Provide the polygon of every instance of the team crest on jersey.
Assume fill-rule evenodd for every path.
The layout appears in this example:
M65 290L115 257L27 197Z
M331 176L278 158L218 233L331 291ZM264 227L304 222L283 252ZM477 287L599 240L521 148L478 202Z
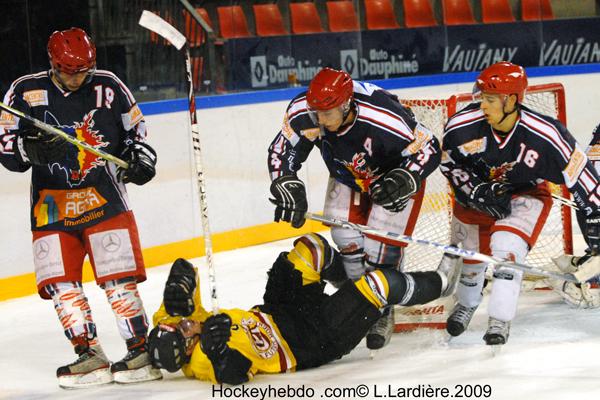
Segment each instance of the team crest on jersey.
M356 184L360 187L363 192L366 192L371 184L377 177L377 169L373 170L368 166L365 158L366 154L364 151L359 153L355 153L353 157L351 163L344 160L341 161L337 160L338 162L342 163L347 170L351 173L354 178Z
M66 165L52 164L51 171L56 167L66 173L67 182L70 187L76 187L83 183L90 172L99 167L103 167L106 162L101 158L89 152L76 147L76 155L74 159L69 159ZM84 115L82 122L74 122L74 126L59 126L60 129L68 133L81 141L85 142L96 149L102 149L110 144L107 142L103 141L104 136L100 134L98 130L93 130L95 123L94 118L97 108Z
M508 172L512 171L517 162L513 161L514 162L506 162L497 167L490 167L489 178L490 180L499 181L503 182L507 180L507 176L506 176Z
M253 318L243 318L241 321L241 326L248 337L253 348L257 355L264 359L268 359L271 358L277 354L279 347L277 342L270 327L266 324Z

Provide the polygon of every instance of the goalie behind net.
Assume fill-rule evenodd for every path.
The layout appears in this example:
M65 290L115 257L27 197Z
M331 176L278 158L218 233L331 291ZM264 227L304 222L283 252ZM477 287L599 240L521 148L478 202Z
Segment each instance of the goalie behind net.
M452 214L452 202L449 184L439 169L428 177L426 191L414 233L415 237L446 244L452 244L450 223ZM545 225L534 248L529 253L526 262L532 266L541 267L551 263L551 258L564 254L572 254L571 212L568 207L555 202ZM472 94L461 94L445 99L423 99L401 100L404 105L410 107L419 122L431 129L441 142L445 124L449 117L469 104L472 100ZM566 119L564 89L561 84L532 85L528 88L524 103L529 108L557 119L566 125ZM396 310L396 331L419 327L444 328L447 308L453 306L443 301L438 303L426 305L419 308L400 308ZM441 251L434 249L425 250L418 246L407 246L404 263L404 271L424 271L435 270L442 256ZM569 193L565 187L551 184L553 193L569 199Z

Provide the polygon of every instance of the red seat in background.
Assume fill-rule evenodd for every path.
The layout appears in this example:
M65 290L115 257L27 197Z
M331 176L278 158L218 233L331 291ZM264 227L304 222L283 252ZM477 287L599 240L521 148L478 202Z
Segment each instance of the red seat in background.
M291 27L292 33L297 34L304 34L324 32L318 12L314 3L310 2L303 2L299 3L290 3Z
M247 20L242 7L238 5L228 6L217 7L217 12L219 20L221 37L225 38L239 38L252 36L248 29Z
M469 1L471 0L442 0L443 18L445 25L463 25L476 24L476 21L473 15Z
M365 0L366 23L367 29L371 30L382 29L395 29L400 27L396 19L396 17L391 0Z
M284 35L289 34L284 26L282 15L277 4L254 4L253 9L255 18L256 30L256 34L259 36L269 36Z
M483 23L495 23L514 22L515 20L508 0L481 0L482 18Z
M409 28L421 27L436 26L437 22L434 17L432 8L429 0L403 0L404 10L405 26Z
M360 26L359 21L356 13L354 9L353 1L327 1L326 4L328 14L329 28L331 32L360 31Z
M523 21L550 20L555 18L550 1L551 0L521 0L521 17Z

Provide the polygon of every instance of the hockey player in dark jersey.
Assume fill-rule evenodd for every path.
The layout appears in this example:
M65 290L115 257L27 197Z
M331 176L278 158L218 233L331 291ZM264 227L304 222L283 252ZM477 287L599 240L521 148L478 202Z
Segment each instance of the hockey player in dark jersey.
M445 294L448 278L453 272L454 265L445 264L436 271L409 273L402 273L392 269L381 269L366 273L354 282L347 280L334 295L329 296L323 292L325 279L340 280L345 274L340 256L321 235L311 233L296 239L292 251L280 253L269 272L263 299L264 303L249 310L228 309L211 316L202 308L194 267L182 258L173 263L165 288L163 303L154 316L155 328L150 332L149 343L155 366L174 372L181 368L186 376L217 383L242 384L258 373L280 373L316 367L335 360L347 354L362 340L370 326L378 320L384 307L389 304L409 305L426 303Z
M445 128L441 169L453 187L455 198L453 230L460 233L463 247L522 263L534 244L549 214L552 202L546 181L566 185L585 214L586 226L584 233L594 255L600 248L600 198L597 173L570 133L559 121L531 110L522 104L528 83L524 68L508 62L499 62L485 69L478 77L475 86L480 102L471 104L450 118ZM505 344L509 336L510 322L515 316L523 272L503 267L495 269L488 309L489 325L483 340L489 345ZM458 304L448 319L447 331L454 336L460 335L467 327L482 298L481 293L486 265L472 260L465 260L457 291Z
M57 127L94 147L124 159L129 165L128 169L118 168L56 136L41 131L7 112L2 113L3 128L0 132L0 163L11 171L24 172L31 169L31 216L32 240L37 287L41 298L52 299L65 334L72 343L79 359L58 369L57 376L61 387L84 387L116 381L122 383L135 382L161 378L160 370L152 368L147 351L147 319L137 287L146 277L136 224L127 199L125 183L145 184L155 176L156 153L146 142L146 130L143 116L128 88L110 71L96 70L96 52L94 44L84 30L74 28L54 32L47 43L51 70L17 78L5 95L4 102L35 118ZM111 366L98 341L95 326L87 299L82 288L82 265L87 254L90 260L97 283L103 288L116 317L118 328L127 346L127 355Z
M401 105L397 97L372 84L352 80L346 72L324 67L312 80L307 91L296 96L288 105L281 130L269 147L268 165L272 181L270 192L275 197L271 201L276 205L275 220L289 221L295 228L304 225L304 214L308 208L304 183L295 175L314 147L318 147L330 174L324 208L325 216L342 219L408 235L412 234L422 202L426 178L439 164L441 154L438 141L427 128L416 121L411 111ZM403 260L403 247L362 235L358 232L333 227L331 236L341 252L349 279L358 279L366 270L400 268ZM388 342L393 328L393 313L388 311L367 337L367 346L372 349L381 348Z

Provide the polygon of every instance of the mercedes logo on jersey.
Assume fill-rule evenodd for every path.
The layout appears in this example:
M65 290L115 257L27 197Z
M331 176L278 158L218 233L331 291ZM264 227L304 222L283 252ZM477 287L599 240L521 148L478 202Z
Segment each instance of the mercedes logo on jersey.
M102 239L102 245L104 249L108 252L116 252L121 246L121 240L117 234L110 232L106 234L105 234Z
M36 259L41 260L45 259L49 254L50 250L49 244L45 241L43 240L39 240L35 242L34 250L34 254Z

